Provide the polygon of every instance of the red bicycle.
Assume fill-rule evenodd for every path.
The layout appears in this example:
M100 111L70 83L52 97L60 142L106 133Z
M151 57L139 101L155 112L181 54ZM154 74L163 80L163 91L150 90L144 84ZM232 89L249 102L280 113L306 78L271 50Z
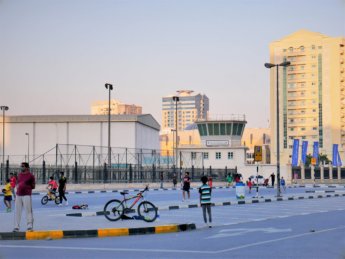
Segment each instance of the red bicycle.
M123 196L123 200L114 199L107 202L104 207L103 212L104 210L104 215L108 220L112 221L116 221L120 219L123 215L135 211L133 208L138 202L138 201L142 199L137 208L138 215L141 216L144 221L148 222L152 222L156 219L158 214L157 212L158 208L154 204L150 202L145 200L144 193L149 190L147 185L146 188L135 195L126 198L128 191L119 192ZM127 201L134 200L130 206L127 205Z

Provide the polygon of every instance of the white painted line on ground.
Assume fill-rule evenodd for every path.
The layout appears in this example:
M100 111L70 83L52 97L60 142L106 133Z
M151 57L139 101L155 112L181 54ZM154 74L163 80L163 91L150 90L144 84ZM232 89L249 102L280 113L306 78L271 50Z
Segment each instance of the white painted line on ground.
M110 248L88 247L70 247L62 246L64 247L58 246L42 246L14 245L0 245L0 247L5 248L15 248L20 249L18 248L31 249L43 249L64 250L76 250L93 251L114 252L146 252L165 253L199 253L204 254L202 253L212 254L216 252L212 251L204 251L186 250L182 250L160 249L146 249L124 248Z
M321 230L315 232L311 232L294 235L289 236L280 238L274 239L258 242L248 244L240 246L230 248L216 251L215 253L223 253L232 251L237 250L244 249L250 247L266 244L276 242L285 240L298 238L306 236L318 234L332 231L336 230L345 229L345 226L339 226L339 227Z

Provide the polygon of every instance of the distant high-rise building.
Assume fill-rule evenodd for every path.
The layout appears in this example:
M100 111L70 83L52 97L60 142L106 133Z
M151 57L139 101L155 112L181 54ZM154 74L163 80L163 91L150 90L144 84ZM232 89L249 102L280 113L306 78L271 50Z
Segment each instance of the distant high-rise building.
M133 104L129 105L130 104L124 104L117 100L112 99L110 103L111 109L111 114L135 115L139 115L142 114L142 108L141 106L137 106ZM91 114L94 115L104 115L108 114L109 105L108 101L96 101L92 103L91 110Z
M319 142L319 153L325 154L332 160L332 144L339 144L339 152L343 156L345 146L345 67L344 62L345 56L344 52L345 38L341 37L335 38L305 30L301 30L270 44L270 63L279 64L285 61L290 61L291 65L287 67L279 67L279 100L280 140L281 163L288 163L291 159L293 140L297 138L301 141L308 141L308 154L313 152L313 142ZM276 68L272 68L270 80L271 134L271 146L272 162L275 163L277 158L276 149L277 142L276 127Z
M209 110L209 100L206 95L198 94L193 94L194 91L190 90L179 90L176 95L167 96L162 98L162 130L168 129L175 129L176 109L176 104L174 100L173 101L173 96L179 97L179 101L177 103L177 120L178 130L183 130L188 126L192 124L199 119L207 119L208 114Z

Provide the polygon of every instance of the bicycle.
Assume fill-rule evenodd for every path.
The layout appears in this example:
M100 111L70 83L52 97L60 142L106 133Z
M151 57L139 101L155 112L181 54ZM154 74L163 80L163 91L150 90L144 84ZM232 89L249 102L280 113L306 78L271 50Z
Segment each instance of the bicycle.
M105 205L103 211L106 218L110 221L116 221L120 219L124 214L129 213L135 211L133 208L139 200L144 199L139 204L137 208L138 215L143 218L144 221L148 222L152 222L158 217L157 212L158 208L154 204L150 202L145 200L144 193L149 190L147 185L146 188L135 195L125 198L129 191L124 191L119 193L124 196L123 197L122 201L115 199L108 201ZM134 199L133 203L128 207L127 201Z
M50 195L46 194L46 195L42 197L41 202L42 205L46 205L48 202L49 201L55 201L55 204L60 204L60 198L58 194L54 191L50 191L51 193Z

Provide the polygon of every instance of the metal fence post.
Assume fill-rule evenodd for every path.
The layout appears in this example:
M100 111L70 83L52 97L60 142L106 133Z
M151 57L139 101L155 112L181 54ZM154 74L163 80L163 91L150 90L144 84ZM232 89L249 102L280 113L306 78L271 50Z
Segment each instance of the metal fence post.
M6 176L5 181L8 179L9 175L9 159L7 159L6 162L6 167L5 174Z
M42 184L46 183L46 164L44 160L43 159L42 168Z
M106 183L107 167L107 164L105 163L104 162L103 176L103 183Z
M132 182L133 180L133 175L132 164L129 164L129 181Z

